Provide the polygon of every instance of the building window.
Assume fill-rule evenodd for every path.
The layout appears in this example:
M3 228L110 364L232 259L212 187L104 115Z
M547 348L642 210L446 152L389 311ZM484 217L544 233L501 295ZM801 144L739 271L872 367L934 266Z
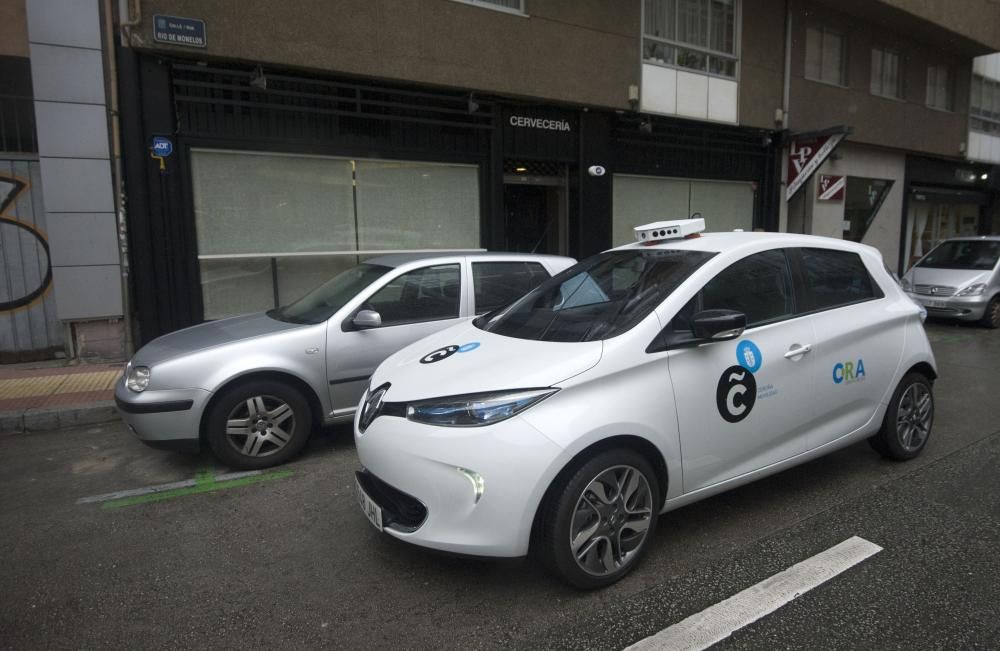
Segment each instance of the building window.
M811 27L807 29L806 42L806 58L805 75L807 79L846 87L846 54L845 39L840 33L824 28L815 28Z
M643 55L646 62L678 67L731 78L737 77L737 0L644 0L643 9Z
M242 151L195 149L190 153L199 262L205 319L215 319L290 303L333 276L380 251L408 251L430 249L467 249L479 246L479 194L477 166L421 162L354 159Z
M520 14L524 14L524 0L453 0L465 4L469 4L486 8Z
M946 65L928 66L927 73L926 106L949 111L953 110L952 97L952 90L950 70Z
M974 74L972 81L972 89L970 106L971 126L973 131L989 134L1000 135L1000 82L982 77Z
M873 47L872 52L871 82L870 89L872 94L889 98L902 99L903 95L902 82L902 77L900 69L900 57L898 53L891 50Z

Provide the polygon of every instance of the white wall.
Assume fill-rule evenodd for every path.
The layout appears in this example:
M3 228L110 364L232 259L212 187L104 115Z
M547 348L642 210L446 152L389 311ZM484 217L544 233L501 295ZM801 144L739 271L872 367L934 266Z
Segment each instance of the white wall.
M811 220L807 218L807 233L842 239L846 200L835 202L817 200L817 181L820 174L851 176L884 179L893 179L894 183L863 239L863 243L879 249L889 267L895 269L898 262L901 230L903 222L902 210L904 186L905 154L892 152L850 144L842 144L835 150L838 160L828 160L819 168L810 181L798 192L807 194L804 198L808 203L807 214L811 215Z
M644 112L735 124L738 122L738 83L733 80L651 64L643 63L642 68L642 78L640 110Z

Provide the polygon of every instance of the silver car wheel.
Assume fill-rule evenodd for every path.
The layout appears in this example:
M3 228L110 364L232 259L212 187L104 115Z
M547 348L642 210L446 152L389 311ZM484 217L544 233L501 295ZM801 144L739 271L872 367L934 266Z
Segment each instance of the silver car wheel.
M652 494L646 478L636 467L620 465L604 470L588 484L577 502L570 525L570 547L578 566L590 575L601 576L616 572L634 560L647 535L652 515Z
M912 383L903 393L899 401L896 418L896 428L899 438L899 443L905 450L910 452L920 449L929 433L933 415L933 402L930 391L923 383Z
M236 405L227 417L226 426L226 438L230 445L240 453L252 457L263 457L277 453L290 441L295 430L295 415L292 407L282 400L270 395L260 395L251 397Z

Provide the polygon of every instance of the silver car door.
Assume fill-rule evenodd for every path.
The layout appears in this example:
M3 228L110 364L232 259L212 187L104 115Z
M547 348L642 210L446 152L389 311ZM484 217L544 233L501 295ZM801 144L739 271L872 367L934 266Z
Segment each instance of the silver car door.
M375 368L390 355L411 343L461 321L467 311L462 290L463 269L459 261L442 264L433 264L408 271L390 280L340 323L331 321L328 326L327 361L333 416L349 415L356 407ZM360 329L352 324L353 317L359 310L373 310L381 316L381 325L373 328Z

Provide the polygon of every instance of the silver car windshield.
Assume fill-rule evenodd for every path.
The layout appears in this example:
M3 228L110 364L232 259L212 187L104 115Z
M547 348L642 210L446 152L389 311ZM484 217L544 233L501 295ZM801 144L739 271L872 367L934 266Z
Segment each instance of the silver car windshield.
M953 240L944 242L929 253L917 266L925 268L955 269L966 270L989 270L996 266L1000 252L1000 242L983 240Z
M364 263L343 272L311 291L295 302L268 312L268 316L283 321L295 323L312 324L323 322L329 318L360 292L389 271L391 267Z
M630 329L654 309L696 269L716 254L708 252L648 249L635 249L602 253L581 262L553 277L508 307L482 317L473 323L480 329L500 335L540 341L567 342L595 341L616 336Z

